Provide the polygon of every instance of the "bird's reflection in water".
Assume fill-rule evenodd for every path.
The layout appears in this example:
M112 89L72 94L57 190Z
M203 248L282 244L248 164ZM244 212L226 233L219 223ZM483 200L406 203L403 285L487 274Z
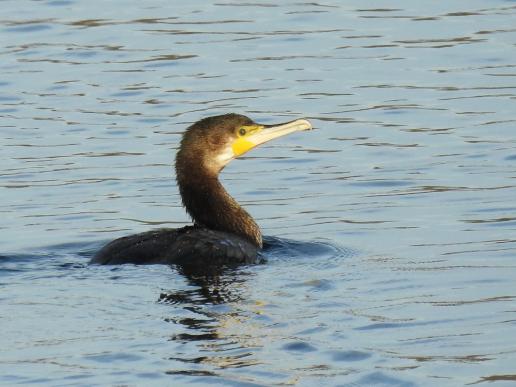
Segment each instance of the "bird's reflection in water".
M245 288L246 279L251 275L245 269L237 267L204 267L200 268L195 266L176 266L179 273L183 275L188 281L188 284L195 287L195 289L181 292L165 292L160 294L159 301L169 303L188 303L205 305L208 304L222 304L241 301L242 297L242 292Z
M184 332L175 334L169 339L185 344L185 351L175 353L168 359L179 364L188 364L191 368L185 369L181 367L167 371L167 374L203 376L218 376L223 369L250 366L258 363L253 359L252 345L240 334L242 325L250 317L238 312L238 304L245 299L248 281L253 274L244 267L219 267L215 268L177 267L178 272L184 275L192 289L175 291L165 291L160 294L158 302L175 306L172 311L176 316L165 318L167 322L177 324L184 328ZM189 311L188 317L178 317L177 308L179 304L184 311ZM194 344L195 348L188 347L189 343ZM200 352L205 356L198 356Z

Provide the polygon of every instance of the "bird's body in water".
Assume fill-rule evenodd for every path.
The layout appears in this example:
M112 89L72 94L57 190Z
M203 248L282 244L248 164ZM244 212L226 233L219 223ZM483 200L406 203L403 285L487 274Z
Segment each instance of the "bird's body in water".
M223 187L218 178L219 173L230 161L263 143L296 131L311 129L311 125L307 120L301 119L278 125L263 125L257 124L247 117L235 114L227 114L219 116L205 118L191 125L184 133L176 159L176 178L183 204L193 220L194 225L176 229L159 229L117 239L104 246L94 257L91 262L99 264L121 264L126 263L143 264L216 265L255 263L260 261L260 251L263 245L260 228L254 220Z

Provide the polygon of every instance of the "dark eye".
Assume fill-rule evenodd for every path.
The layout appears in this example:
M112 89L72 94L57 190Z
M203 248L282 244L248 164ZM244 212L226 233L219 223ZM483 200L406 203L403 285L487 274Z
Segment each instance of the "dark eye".
M244 128L240 128L239 130L239 134L242 136L244 136L246 133L246 129Z

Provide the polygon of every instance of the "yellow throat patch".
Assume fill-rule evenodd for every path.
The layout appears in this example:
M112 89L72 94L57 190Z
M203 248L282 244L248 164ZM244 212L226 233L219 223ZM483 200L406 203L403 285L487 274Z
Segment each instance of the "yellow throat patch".
M250 139L251 135L256 133L262 130L264 126L258 125L250 125L248 126L243 126L238 129L240 130L244 130L246 134L237 133L237 138L232 145L232 149L236 157L237 157L247 152L251 149L258 145Z

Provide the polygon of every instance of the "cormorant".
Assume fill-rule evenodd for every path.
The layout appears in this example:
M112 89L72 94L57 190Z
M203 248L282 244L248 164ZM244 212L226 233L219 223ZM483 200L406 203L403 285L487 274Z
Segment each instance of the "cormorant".
M310 122L304 119L300 119L278 125L259 125L246 116L235 114L226 114L202 119L187 128L183 135L175 164L176 178L183 204L193 221L194 225L176 229L159 229L117 239L104 246L92 259L91 263L108 265L129 263L136 264L222 265L229 264L256 263L261 260L259 253L263 245L260 228L251 216L227 192L218 179L219 173L229 162L261 144L296 131L312 129Z

